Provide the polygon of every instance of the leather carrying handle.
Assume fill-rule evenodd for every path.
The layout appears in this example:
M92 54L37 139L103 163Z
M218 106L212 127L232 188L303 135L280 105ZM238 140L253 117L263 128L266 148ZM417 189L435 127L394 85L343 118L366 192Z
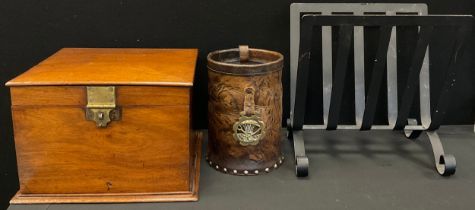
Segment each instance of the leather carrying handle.
M254 94L255 96L255 89L251 87L247 87L246 89L245 87L245 94L244 105L244 109L243 114L246 116L250 116L256 114L255 107Z
M239 45L239 54L240 62L247 62L249 59L249 49L248 45Z

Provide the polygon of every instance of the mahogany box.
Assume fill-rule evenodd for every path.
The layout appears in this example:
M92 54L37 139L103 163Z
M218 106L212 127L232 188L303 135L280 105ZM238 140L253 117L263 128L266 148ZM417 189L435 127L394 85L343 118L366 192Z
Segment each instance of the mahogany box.
M12 198L11 203L95 203L128 202L190 201L197 201L201 145L201 135L191 130L191 94L197 56L197 49L108 49L64 48L45 60L6 84L10 87L14 133L20 185L18 193Z

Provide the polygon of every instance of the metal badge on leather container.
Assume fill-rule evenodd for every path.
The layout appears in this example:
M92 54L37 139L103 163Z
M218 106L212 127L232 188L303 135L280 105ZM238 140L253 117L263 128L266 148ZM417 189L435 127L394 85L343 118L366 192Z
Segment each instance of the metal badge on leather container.
M262 138L265 134L265 127L264 123L260 118L259 114L255 110L254 98L254 94L255 90L252 88L246 88L245 92L244 111L241 112L239 120L234 124L233 128L234 132L233 136L240 144L244 146L253 145L257 145Z

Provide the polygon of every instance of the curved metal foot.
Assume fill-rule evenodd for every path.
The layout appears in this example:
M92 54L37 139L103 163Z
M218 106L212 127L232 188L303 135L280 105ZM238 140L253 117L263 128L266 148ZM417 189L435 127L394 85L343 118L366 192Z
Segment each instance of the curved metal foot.
M307 157L296 157L296 161L295 165L296 175L298 177L306 177L308 176L308 172L309 162Z
M404 129L404 133L406 137L406 138L411 139L415 139L419 137L421 135L422 131L423 130L416 130ZM416 119L413 119L409 118L408 121L408 125L418 125L418 123Z
M456 160L454 156L449 154L445 154L439 137L436 131L428 131L426 132L428 136L433 150L436 169L439 174L443 176L449 176L454 174L456 170Z
M443 176L448 176L453 175L456 171L456 160L454 156L449 154L446 154L439 157L439 161L440 162L436 163L436 168L439 174Z
M296 176L299 177L304 177L308 176L308 172L309 162L308 158L305 153L305 148L303 136L303 131L301 130L297 130L299 131L292 131L293 141L295 164Z

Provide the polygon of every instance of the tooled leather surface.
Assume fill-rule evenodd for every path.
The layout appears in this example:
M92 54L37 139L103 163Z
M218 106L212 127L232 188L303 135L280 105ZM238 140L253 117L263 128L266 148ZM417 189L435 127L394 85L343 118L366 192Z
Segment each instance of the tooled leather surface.
M208 159L219 165L230 169L245 170L258 170L271 167L278 161L281 154L281 136L282 96L281 71L274 71L264 75L254 76L240 76L223 74L212 71L208 71L208 89L209 93L208 110L209 126ZM242 146L233 136L233 124L239 120L240 114L244 107L245 89L252 86L256 91L254 98L257 111L265 125L265 132L264 136L257 145Z

